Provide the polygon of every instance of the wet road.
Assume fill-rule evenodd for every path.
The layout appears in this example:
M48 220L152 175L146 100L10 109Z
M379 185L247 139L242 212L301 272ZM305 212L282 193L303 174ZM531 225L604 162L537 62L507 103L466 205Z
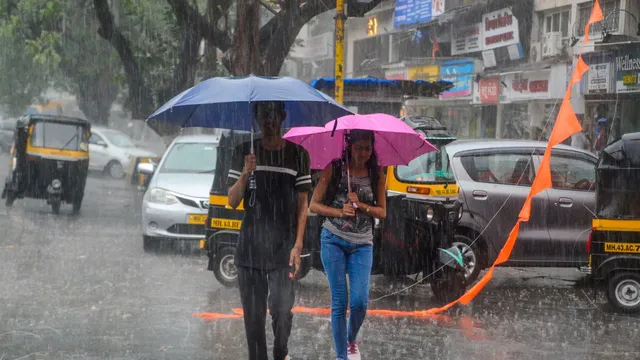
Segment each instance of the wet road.
M92 176L88 182L82 213L77 216L70 215L70 207L64 205L61 215L55 217L43 202L35 200L18 201L10 214L0 204L0 360L31 359L246 359L242 320L207 321L191 315L202 312L227 312L240 305L237 290L222 288L206 268L205 256L199 255L143 252L139 221L139 197L124 184ZM581 275L573 270L517 269L499 269L491 282L472 304L430 319L368 317L361 334L363 359L636 359L640 357L638 318L610 314L603 297L591 303L592 292L580 284ZM296 314L289 348L294 359L333 359L330 323L327 317ZM370 308L383 309L418 310L434 307L428 286L417 286L407 291L371 303ZM298 285L297 306L327 307L329 302L328 288L323 274L313 271ZM375 299L409 285L375 276L370 298ZM0 180L5 178L7 159L0 155Z

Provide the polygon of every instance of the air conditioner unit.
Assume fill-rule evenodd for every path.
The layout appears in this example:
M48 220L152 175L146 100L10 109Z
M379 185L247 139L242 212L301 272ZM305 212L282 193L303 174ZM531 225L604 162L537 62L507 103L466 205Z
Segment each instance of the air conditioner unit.
M529 59L531 63L533 63L541 61L542 57L542 55L541 50L542 52L541 42L531 42L531 44L529 54Z
M562 42L561 44L562 36L562 32L550 32L543 34L542 40L542 57L551 57L556 56L561 54L562 48Z

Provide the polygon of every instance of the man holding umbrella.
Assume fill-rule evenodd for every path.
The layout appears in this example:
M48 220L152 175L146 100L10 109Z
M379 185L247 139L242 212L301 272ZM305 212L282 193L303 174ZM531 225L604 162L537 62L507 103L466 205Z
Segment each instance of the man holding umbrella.
M308 194L311 189L311 182L309 154L303 147L284 140L281 134L281 126L286 117L284 102L271 101L267 102L257 102L253 105L254 117L262 132L262 138L240 146L235 149L228 177L229 190L228 194L229 204L235 210L244 199L245 212L236 251L235 264L238 269L238 282L244 314L245 328L250 360L268 360L265 329L267 305L272 318L274 335L273 360L288 360L288 340L291 331L293 315L292 310L295 297L293 280L298 275L308 206Z

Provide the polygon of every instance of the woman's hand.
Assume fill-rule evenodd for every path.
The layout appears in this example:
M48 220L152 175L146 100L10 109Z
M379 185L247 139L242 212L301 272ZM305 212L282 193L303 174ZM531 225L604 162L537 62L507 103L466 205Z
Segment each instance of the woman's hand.
M348 195L348 200L352 203L359 203L359 200L357 194L354 192L349 192Z
M342 217L350 217L355 216L356 212L355 209L351 203L346 203L343 205L342 212Z

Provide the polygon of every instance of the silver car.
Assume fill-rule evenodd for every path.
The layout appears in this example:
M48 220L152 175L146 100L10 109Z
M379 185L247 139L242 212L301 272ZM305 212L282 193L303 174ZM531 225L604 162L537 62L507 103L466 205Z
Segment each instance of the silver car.
M126 169L133 166L132 161L137 158L154 158L159 156L151 151L137 146L130 137L118 130L96 126L91 129L91 136L89 140L89 145L90 159L89 166L90 170L105 172L109 176L116 179L124 178L126 174Z
M164 239L188 239L202 242L205 237L205 222L208 212L210 191L213 181L217 157L217 149L220 137L212 135L186 135L175 138L156 167L154 163L144 163L138 164L138 171L147 174L153 174L142 201L142 230L145 250L152 248L157 240Z
M494 262L517 220L521 208L530 190L547 144L543 142L514 140L458 140L446 146L451 168L460 187L460 197L464 204L464 212L456 236L456 244L464 253L468 263L467 276L472 282L476 279L480 271ZM589 263L586 248L595 205L595 169L597 158L589 152L563 145L553 147L551 158L552 188L544 190L533 198L530 220L521 224L518 239L506 266L531 267L579 267Z

